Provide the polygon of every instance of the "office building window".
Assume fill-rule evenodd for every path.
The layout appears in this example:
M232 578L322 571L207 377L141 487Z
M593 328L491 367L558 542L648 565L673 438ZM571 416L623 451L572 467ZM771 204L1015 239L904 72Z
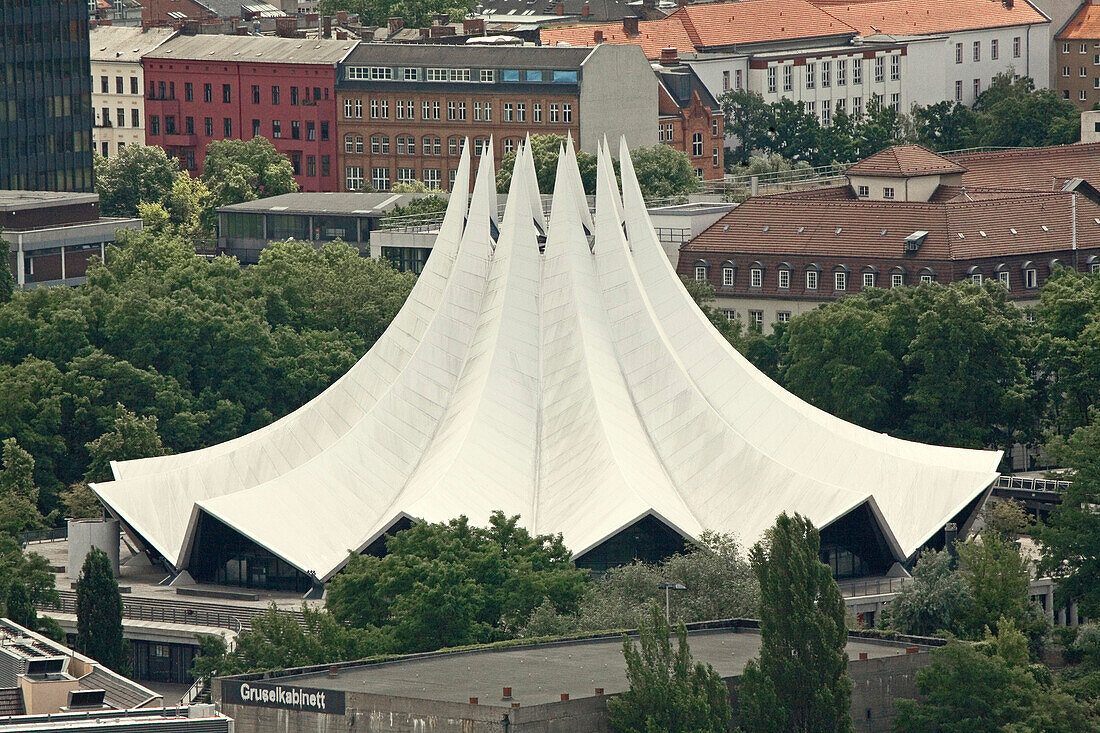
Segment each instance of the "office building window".
M316 129L315 122L311 121L307 121L306 126L306 139L309 141L315 141L316 137Z
M890 57L891 60L890 65L890 77L892 81L896 81L900 80L901 71L900 66L901 66L900 62L901 58L899 54L895 54Z
M321 177L328 177L330 174L330 156L321 156Z
M806 62L806 89L814 89L816 82L816 62Z
M232 99L231 84L222 84L222 95L223 103L231 103Z
M345 168L346 188L350 191L361 190L363 183L363 169L359 166L350 166Z
M843 59L838 59L836 63L836 86L845 86L847 83L847 60Z
M883 56L877 56L875 59L875 64L874 81L877 83L882 83L885 79L885 60Z
M783 92L791 92L793 88L793 66L789 64L783 66Z
M442 184L441 169L435 168L425 168L423 171L423 181L427 188L432 189L440 189Z
M140 93L139 90L138 81L137 77L130 77L130 94L136 95ZM186 85L190 87L190 82ZM187 100L190 101L190 98Z
M260 89L259 85L251 85L251 96L253 104L260 104Z
M307 156L307 177L316 177L316 156Z
M390 149L388 136L382 135L373 135L371 138L371 150L372 154L389 154Z
M281 139L281 120L272 120L272 139Z
M550 103L549 106L550 123L559 123L559 105L556 103Z
M160 117L155 115L149 118L149 123L150 135L155 136L160 135Z
M290 87L291 97L291 105L295 106L299 104L299 87L295 86Z
M572 123L572 103L562 103L562 119L563 123Z
M296 120L291 120L291 139L296 140L300 139L300 121Z
M100 76L101 88L101 93L105 94L109 93L109 80L108 76Z
M190 135L194 135L194 117L188 115L185 119L185 134Z
M863 61L860 57L852 60L852 84L857 85L862 83L862 69Z
M900 112L900 93L891 93L891 99L890 106L892 110Z
M526 103L519 102L521 103L516 103L516 121L522 123L526 122ZM463 115L464 113L464 103L463 105Z
M320 137L321 141L329 141L329 121L322 121L320 124Z
M397 168L397 179L398 183L407 184L411 184L415 182L416 178L416 170L412 168Z
M993 60L997 60L999 56L999 43L997 39L992 39L990 42L990 58Z
M774 65L767 68L767 91L774 94L777 90L777 69Z
M503 122L512 122L514 117L514 108L513 103L508 102L503 104Z
M1013 38L1013 57L1017 58L1021 57L1021 39L1020 35Z
M125 127L126 119L125 112L125 108L116 108L116 123L118 127Z
M261 120L257 119L252 119L252 137L254 138L260 135Z
M224 138L228 139L233 137L232 118L223 118L223 128Z
M981 60L981 45L980 41L974 41L972 45L972 51L973 61L977 62Z
M388 168L384 167L376 167L372 169L372 185L376 190L381 191L389 190L390 186L390 172Z
M542 123L542 103L534 102L532 108L532 121L535 123Z
M692 140L692 157L700 157L703 153L703 137L701 133L694 133Z
M214 131L214 127L213 118L207 116L204 120L204 133L206 137L213 137Z
M831 87L831 61L821 61L821 87Z

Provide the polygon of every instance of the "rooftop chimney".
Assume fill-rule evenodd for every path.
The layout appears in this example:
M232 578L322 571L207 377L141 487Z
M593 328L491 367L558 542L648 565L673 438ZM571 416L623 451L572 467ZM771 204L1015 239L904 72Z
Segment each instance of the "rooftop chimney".
M581 6L581 14L583 18L589 18L591 14L591 9L590 4L586 3Z
M676 65L679 61L677 48L673 47L664 47L661 52L660 61L661 65L666 66Z
M331 677L337 677L339 674L339 667L336 665L329 665L328 676Z
M423 27L419 29L420 37L425 40L431 36L431 28Z
M332 37L332 17L327 15L323 19L323 38L327 39Z
M346 25L348 21L348 16L347 11L337 11L336 14L337 22L341 25Z
M429 29L431 37L435 38L445 36L452 36L456 35L456 31L454 27L449 25L434 25Z
M512 687L503 687L502 692L502 699L506 700L510 700L512 697Z
M637 36L639 33L639 21L637 17L624 17L622 22L624 31L628 36Z
M337 30L335 34L337 40L348 40L348 35L347 31L341 30Z
M388 17L388 29L391 34L403 28L404 22L402 17Z
M555 14L560 15L565 15L565 8L564 3L560 2L555 5Z
M432 16L434 25L444 25L448 23L450 19L449 15L445 13L437 13Z
M1014 6L1014 0L1003 0L1003 6L1007 9L1012 9Z
M276 36L286 38L292 38L297 36L297 17L281 17L276 19L276 27L275 32ZM329 37L330 33L325 36Z
M463 34L469 36L485 35L485 28L484 19L480 18L466 18L463 22Z
M604 42L604 34L602 30L596 29L593 34L594 40L597 44Z

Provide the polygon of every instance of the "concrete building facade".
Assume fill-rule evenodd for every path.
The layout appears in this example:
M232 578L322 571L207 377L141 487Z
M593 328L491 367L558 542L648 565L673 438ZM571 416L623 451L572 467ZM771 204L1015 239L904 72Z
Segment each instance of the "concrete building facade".
M91 96L94 120L92 135L94 147L99 154L108 157L115 156L125 145L145 145L145 82L141 57L172 37L176 32L169 28L155 28L145 29L129 26L99 25L90 30L92 92Z

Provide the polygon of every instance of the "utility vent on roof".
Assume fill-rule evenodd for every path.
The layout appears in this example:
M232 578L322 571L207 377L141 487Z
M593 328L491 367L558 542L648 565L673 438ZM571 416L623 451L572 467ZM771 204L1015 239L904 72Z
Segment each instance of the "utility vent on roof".
M1100 225L1100 218L1094 218L1094 222L1099 225Z
M834 234L837 235L839 235L842 231L842 227L837 227L835 230Z
M882 229L880 233L880 236L886 236L888 230L886 229Z
M983 238L988 236L984 230L979 230L979 233Z
M798 226L797 233L799 233L800 234L804 232L805 228L804 226L800 226L799 228ZM1098 223L1100 223L1100 220L1098 220Z
M763 228L763 232L766 233L770 230L770 226L766 225Z
M1011 234L1015 235L1017 234L1017 230L1014 228L1010 228L1009 230ZM1100 223L1100 221L1097 222Z
M725 232L729 230L730 226L728 224L723 226L723 232Z
M922 230L915 231L905 238L905 250L911 252L916 252L921 246L928 234L928 231Z
M1048 226L1046 225L1041 225L1042 230L1045 232L1049 232L1050 230Z

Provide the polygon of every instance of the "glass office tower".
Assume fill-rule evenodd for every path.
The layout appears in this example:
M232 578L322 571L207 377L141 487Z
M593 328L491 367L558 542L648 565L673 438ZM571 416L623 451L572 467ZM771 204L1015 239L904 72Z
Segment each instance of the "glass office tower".
M91 81L89 54L89 13L87 0L0 0L0 189L13 189L88 192L93 190Z

